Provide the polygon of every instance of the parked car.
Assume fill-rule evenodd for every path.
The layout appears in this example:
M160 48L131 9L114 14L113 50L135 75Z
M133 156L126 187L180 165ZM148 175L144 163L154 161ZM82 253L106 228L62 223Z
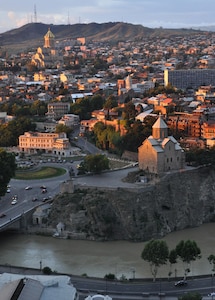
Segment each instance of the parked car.
M27 186L26 188L25 186L25 190L29 190L33 188L31 186Z
M0 218L3 218L7 215L5 213L1 213L0 216Z
M43 185L39 187L42 189L46 189L46 187L47 186Z
M42 194L47 193L47 189L42 189Z
M32 200L32 202L34 202L38 200L38 198L34 197Z
M10 188L7 188L7 193L10 193L11 192Z
M13 199L11 203L11 205L13 205L17 204L17 199Z
M49 200L49 198L48 197L44 197L42 200L42 202L45 202Z
M175 286L178 287L187 285L187 281L185 280L180 280L176 282L175 281Z
M215 292L212 292L207 295L210 297L214 297L215 296Z

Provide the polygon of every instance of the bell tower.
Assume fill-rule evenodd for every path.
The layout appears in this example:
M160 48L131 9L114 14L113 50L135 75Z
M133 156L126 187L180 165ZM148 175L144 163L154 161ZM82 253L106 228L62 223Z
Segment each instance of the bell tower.
M54 48L55 44L55 37L53 33L51 31L49 27L48 31L44 37L44 48Z

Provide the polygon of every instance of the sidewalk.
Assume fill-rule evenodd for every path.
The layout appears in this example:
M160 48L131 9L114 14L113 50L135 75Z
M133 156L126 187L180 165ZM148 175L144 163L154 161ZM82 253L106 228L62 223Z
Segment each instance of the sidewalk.
M38 269L31 268L19 267L13 266L6 264L4 265L0 265L0 274L5 273L19 274L28 275L43 275L43 272Z

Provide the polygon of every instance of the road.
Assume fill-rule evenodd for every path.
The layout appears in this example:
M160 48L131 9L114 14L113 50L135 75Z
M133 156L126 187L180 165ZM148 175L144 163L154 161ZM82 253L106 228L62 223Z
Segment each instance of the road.
M125 294L127 299L143 299L143 297L151 298L148 297L153 297L157 299L162 297L174 297L177 299L179 295L190 292L197 292L209 299L213 297L207 297L208 294L212 292L213 288L212 283L212 277L204 278L200 278L188 279L188 283L186 287L174 287L174 281L169 281L159 280L159 279L155 282L150 281L140 282L137 281L120 283L120 282L105 280L99 280L86 278L78 278L72 276L71 280L75 287L80 291L82 295L88 295L90 290L91 294L95 293L102 294L107 294L115 299L125 299Z
M1 197L0 206L0 214L4 213L6 216L0 219L0 226L11 219L12 220L24 212L28 211L28 210L41 204L44 197L48 197L52 198L60 192L60 187L61 183L67 181L70 177L68 172L70 167L69 163L59 165L59 163L55 164L51 163L48 165L62 167L66 169L66 173L61 176L51 178L39 180L21 180L11 179L10 183L10 193L6 193L6 196ZM44 185L47 187L47 193L43 194L40 187ZM16 194L17 198L17 204L11 205L12 199ZM32 188L28 190L25 189L28 185ZM31 200L36 197L38 200L34 202Z
M175 287L174 284L175 282L173 278L170 281L162 279L163 280L158 279L154 283L152 279L142 280L138 280L134 279L131 281L114 281L109 280L94 278L90 278L82 276L75 276L68 274L62 274L70 276L71 282L74 286L79 292L79 300L85 299L86 296L96 294L109 295L113 300L118 299L122 300L124 299L131 300L140 299L157 300L166 299L177 300L179 296L180 296L186 293L190 293L197 292L201 294L205 300L213 300L212 296L206 296L214 290L213 285L213 277L210 276L202 278L196 278L198 277L190 278L188 277L187 283L188 282L187 286L183 287ZM4 272L16 274L23 274L24 276L29 274L36 275L41 274L41 271L38 269L31 269L21 268L10 266L4 265L6 266L0 265L0 273L4 273Z

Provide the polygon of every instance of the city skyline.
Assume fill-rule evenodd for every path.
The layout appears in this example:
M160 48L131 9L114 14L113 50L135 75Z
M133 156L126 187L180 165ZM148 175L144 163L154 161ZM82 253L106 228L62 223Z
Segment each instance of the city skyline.
M35 22L39 22L47 24L65 24L88 23L94 22L98 23L113 22L123 22L142 25L146 27L154 28L158 27L169 28L186 28L208 26L215 25L214 15L213 14L215 7L215 1L211 0L205 0L204 3L200 0L162 0L109 0L94 0L90 1L84 0L79 1L69 0L53 1L49 0L45 1L39 0L24 0L20 1L14 0L8 0L1 3L0 22L0 33L23 26L28 23Z

